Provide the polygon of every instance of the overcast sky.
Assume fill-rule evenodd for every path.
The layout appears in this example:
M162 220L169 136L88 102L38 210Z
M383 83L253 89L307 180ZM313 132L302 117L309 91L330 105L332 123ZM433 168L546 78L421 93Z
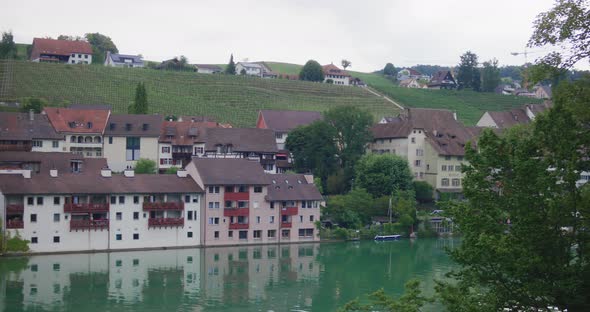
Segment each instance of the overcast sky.
M274 61L302 64L312 58L323 64L333 62L338 65L344 57L352 62L352 70L369 71L383 68L385 63L390 62L399 67L420 64L456 65L461 54L468 50L475 52L482 61L496 57L502 65L524 63L524 56L511 56L510 52L523 51L532 31L532 23L536 15L551 8L554 0L412 0L377 0L337 1L315 0L206 1L202 0L172 1L129 0L123 1L102 0L93 2L32 0L2 1L0 3L0 31L12 30L17 43L31 43L34 37L56 37L61 34L80 35L90 32L99 32L111 37L122 54L143 54L145 59L159 61L181 55L186 55L191 63L227 63L230 53L234 54L235 60ZM529 61L539 57L542 53L529 54Z

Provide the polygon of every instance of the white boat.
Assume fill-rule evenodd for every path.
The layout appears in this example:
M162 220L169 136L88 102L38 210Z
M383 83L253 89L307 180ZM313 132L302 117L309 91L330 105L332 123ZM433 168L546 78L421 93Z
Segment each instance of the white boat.
M374 239L374 240L379 241L397 240L401 238L401 235L376 235Z

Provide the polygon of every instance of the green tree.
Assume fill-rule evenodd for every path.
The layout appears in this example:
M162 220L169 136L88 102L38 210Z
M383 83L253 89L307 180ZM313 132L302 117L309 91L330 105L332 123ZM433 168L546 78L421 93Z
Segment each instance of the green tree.
M138 160L134 169L136 174L152 174L156 173L157 168L156 163L155 161L149 159L145 159L143 158Z
M355 169L355 187L364 188L375 198L389 195L398 190L409 190L412 186L413 176L408 165L407 160L395 155L389 154L375 154L372 153L362 156L356 164Z
M30 97L32 98L25 98L22 100L22 104L21 111L24 112L28 112L32 110L36 113L40 113L42 112L44 107L47 106L47 102L45 99L39 98L34 98Z
M141 82L137 84L136 88L135 97L133 105L129 108L129 113L136 114L147 114L149 109L148 108L147 91L146 91L144 83Z
M570 68L579 61L590 58L590 3L586 0L559 0L551 10L539 14L534 22L534 31L528 43L528 47L547 47L545 46L557 47L560 52L553 52L542 58L539 62L544 63L557 68Z
M452 275L457 283L440 283L438 288L447 307L477 303L481 307L496 311L506 308L517 310L546 310L549 305L570 311L590 311L590 256L588 248L590 244L590 221L586 216L590 214L590 203L585 195L589 186L579 188L576 184L581 172L590 170L590 161L587 157L587 148L590 144L590 121L587 106L590 96L588 89L590 82L586 80L573 83L562 82L555 92L554 107L536 118L532 127L513 128L501 137L490 131L485 131L478 141L477 151L469 148L466 153L469 164L466 168L463 189L468 201L449 204L450 214L463 235L462 244L449 254L462 267Z
M299 79L301 80L318 82L322 82L324 79L324 75L322 67L317 61L313 60L309 60L302 68L299 74Z
M336 195L329 198L327 205L323 212L324 216L329 218L340 226L347 228L358 228L364 224L370 222L370 216L367 212L368 207L372 207L373 203L373 197L363 189L358 188L345 195Z
M479 79L478 61L478 57L474 52L468 51L460 56L460 62L458 67L458 71L457 80L459 84L462 88L471 88L475 90L480 84Z
M175 167L169 167L171 168L167 168L164 172L166 174L176 174L179 168Z
M344 70L345 70L352 65L351 62L345 59L344 58L341 62L341 64Z
M499 85L500 81L500 71L498 67L498 62L496 58L491 60L483 63L482 78L482 91L487 92L494 92L495 88Z
M392 63L387 63L384 68L383 70L383 74L386 76L390 76L393 77L397 75L396 69Z
M116 46L113 42L110 37L99 33L86 33L84 37L90 43L92 47L93 52L92 63L94 64L98 64L102 65L104 63L107 51L110 51L112 53L117 53L119 52Z
M231 53L229 62L225 69L225 73L231 75L235 75L236 73L236 68L233 57L233 53L232 55Z
M413 187L415 194L416 200L421 203L425 203L432 202L433 200L433 194L434 190L432 186L426 182L424 181L414 181L413 183Z
M359 312L363 311L368 312L372 311L395 312L420 312L425 304L432 302L432 298L425 297L420 289L420 282L417 280L411 280L405 283L405 292L400 298L396 300L386 294L383 288L369 295L370 304L361 304L359 300L356 299L346 304L337 311L341 312Z
M16 44L15 44L12 32L3 32L2 35L2 39L0 42L0 59L15 59L17 56L17 51Z

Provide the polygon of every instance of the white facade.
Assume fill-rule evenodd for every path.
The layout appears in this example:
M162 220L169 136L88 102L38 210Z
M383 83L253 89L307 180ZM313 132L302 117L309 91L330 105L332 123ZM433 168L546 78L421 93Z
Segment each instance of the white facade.
M481 127L498 128L498 126L489 113L490 112L485 112L477 123L476 125L477 127ZM528 111L527 114L528 116Z
M65 141L63 140L59 140L37 139L33 139L32 142L32 147L31 151L34 152L67 152L67 150L65 146Z
M92 55L90 54L76 53L72 53L69 57L67 64L91 64L92 62Z
M244 63L240 62L236 64L236 74L239 75L243 72L241 71L244 70L246 75L262 77L264 72L264 70L262 66L258 64L252 63Z
M101 133L67 133L64 146L66 152L70 152L81 155L85 157L103 157L103 138Z
M327 82L328 79L332 80L334 85L350 85L350 77L345 75L339 75L325 74L324 78L324 82Z
M133 150L127 149L127 143L128 137L114 136L106 136L103 145L104 156L107 160L108 165L110 169L117 172L121 172L127 168L133 168L140 158L153 160L157 163L159 158L158 153L158 137L137 137L139 140L139 150Z

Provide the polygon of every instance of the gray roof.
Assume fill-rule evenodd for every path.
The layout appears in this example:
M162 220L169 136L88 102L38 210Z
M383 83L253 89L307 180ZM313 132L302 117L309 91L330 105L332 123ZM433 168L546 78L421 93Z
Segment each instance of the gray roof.
M160 137L160 131L163 121L163 117L159 115L144 115L122 114L120 115L110 115L104 135L107 136L128 136L151 137Z
M267 128L276 131L287 132L301 126L307 125L322 119L322 115L320 112L312 111L300 111L278 110L261 110L259 114L264 120Z
M125 61L130 59L132 64L136 64L138 65L143 64L143 61L139 55L134 55L116 54L110 53L110 56L113 62L125 64L126 63Z
M194 64L194 66L198 69L200 68L207 69L215 71L220 71L223 69L220 66L208 64Z
M218 145L227 145L231 144L233 151L238 152L276 153L277 149L275 136L273 131L269 129L245 128L206 128L206 138L205 151L215 151Z
M230 159L200 158L194 158L192 161L196 168L202 180L204 185L265 185L269 183L262 167L257 161L252 161L245 159Z
M272 201L303 200L323 200L322 196L314 184L308 184L303 174L267 174L267 178L269 183L267 200Z
M64 136L57 133L49 121L47 116L43 114L33 114L33 120L31 120L29 113L0 112L0 140L21 140L44 139L64 140Z

